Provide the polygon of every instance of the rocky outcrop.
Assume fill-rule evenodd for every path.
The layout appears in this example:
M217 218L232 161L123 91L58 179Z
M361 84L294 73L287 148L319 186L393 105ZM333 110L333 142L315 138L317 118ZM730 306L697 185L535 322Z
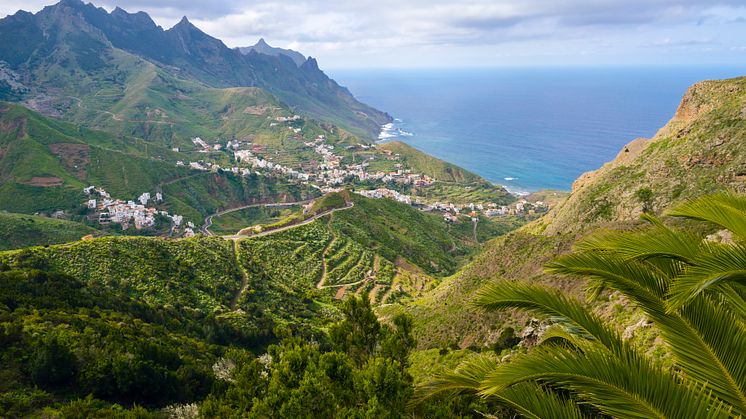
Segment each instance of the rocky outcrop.
M746 105L746 77L728 80L700 82L688 88L673 118L650 139L636 139L625 146L614 159L595 171L584 173L574 182L571 195L562 204L557 206L541 221L544 233L549 234L584 230L594 223L636 220L644 210L659 212L677 202L706 193L726 189L746 191L746 121L744 109Z

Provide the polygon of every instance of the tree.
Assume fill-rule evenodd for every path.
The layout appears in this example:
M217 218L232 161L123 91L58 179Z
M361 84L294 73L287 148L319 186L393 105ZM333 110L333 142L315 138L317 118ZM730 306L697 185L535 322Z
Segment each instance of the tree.
M393 328L383 328L383 336L381 344L381 352L384 357L396 360L399 364L402 371L409 365L408 360L409 353L416 345L416 339L412 336L413 324L413 320L411 316L407 314L399 314L393 318Z
M544 335L544 344L506 364L487 357L477 358L419 390L421 398L444 391L470 391L499 400L527 417L587 417L580 405L590 406L603 414L621 418L746 417L746 287L746 198L729 194L719 194L692 201L668 212L669 216L709 222L733 232L734 243L711 243L686 231L672 229L650 215L642 216L652 226L644 232L609 232L595 235L580 243L576 252L559 258L546 267L549 272L586 276L592 296L606 288L619 292L643 311L659 330L673 356L674 368L670 368L621 337L620 331L594 314L586 304L555 289L522 282L499 282L488 285L477 294L476 304L486 310L521 309L558 320Z
M520 342L520 338L515 335L515 330L511 327L507 327L501 331L500 335L493 346L493 350L498 354L500 354L502 350L511 348L515 346Z
M30 368L31 376L35 384L46 388L63 386L71 383L74 379L77 373L77 360L67 347L59 342L56 337L50 337L34 354L30 363Z
M369 357L373 355L379 340L381 331L381 326L372 308L367 294L363 294L360 298L356 297L350 297L344 302L341 310L345 316L344 320L330 327L330 339L336 350L346 353L360 365Z
M643 213L647 213L647 212L651 211L652 207L653 195L653 191L649 188L645 187L637 190L635 194L636 198L643 204Z

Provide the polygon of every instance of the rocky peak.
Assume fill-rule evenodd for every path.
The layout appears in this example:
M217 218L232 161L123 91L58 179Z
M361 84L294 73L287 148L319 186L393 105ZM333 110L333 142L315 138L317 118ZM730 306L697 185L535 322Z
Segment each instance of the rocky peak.
M320 71L319 68L317 60L314 58L309 56L306 61L302 64L301 68L305 70L314 71Z
M187 16L183 16L182 18L172 29L184 30L199 29L188 20Z

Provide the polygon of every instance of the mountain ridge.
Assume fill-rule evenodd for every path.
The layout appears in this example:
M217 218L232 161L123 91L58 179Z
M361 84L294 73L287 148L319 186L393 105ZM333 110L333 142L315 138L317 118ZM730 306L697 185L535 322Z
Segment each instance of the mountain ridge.
M485 244L481 253L457 273L443 280L439 286L425 296L407 305L386 307L379 312L385 317L403 311L411 313L415 319L415 334L421 348L435 348L453 345L462 347L487 345L494 341L504 327L514 327L520 331L528 317L515 313L483 313L469 305L474 293L491 281L527 281L552 285L571 295L584 295L582 278L571 278L543 273L544 264L572 250L574 243L597 230L638 228L641 224L639 217L646 210L658 214L678 203L711 193L727 190L742 193L746 192L746 156L743 139L746 134L746 76L733 79L701 82L690 87L684 95L675 115L651 140L637 139L621 150L617 158L596 171L582 175L576 183L571 194L541 218ZM600 299L592 302L602 308L610 305L610 300Z
M264 38L260 38L258 42L255 45L247 47L236 47L242 54L246 55L253 51L263 54L276 56L281 55L286 56L293 60L297 66L301 66L307 60L305 56L299 52L289 49L285 49L271 46L267 44Z
M83 81L95 87L97 74L107 79L126 77L125 68L110 65L111 56L119 49L149 62L175 77L195 81L208 87L216 88L253 86L261 88L276 96L285 103L315 118L329 120L345 127L368 139L374 139L382 124L390 121L390 116L358 101L347 90L325 75L318 67L315 60L307 65L298 66L286 57L263 54L243 54L197 28L186 18L170 29L165 30L159 26L144 12L129 13L120 8L110 12L83 1L62 1L37 13L19 12L0 20L0 36L10 41L0 47L0 61L7 62L11 70L21 75L27 87L34 86L35 93L25 97L59 96L59 89L65 89L65 80L80 72L74 79L79 91Z

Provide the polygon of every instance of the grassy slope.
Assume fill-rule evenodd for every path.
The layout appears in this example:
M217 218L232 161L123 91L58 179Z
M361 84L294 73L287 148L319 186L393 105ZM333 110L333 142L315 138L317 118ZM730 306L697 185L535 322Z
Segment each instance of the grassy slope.
M372 289L377 283L385 287L379 290L381 295L392 285L398 270L407 269L434 275L452 273L464 257L477 249L467 235L448 230L448 226L438 217L389 200L373 200L355 196L355 207L318 220L308 225L272 235L241 241L237 256L232 241L201 237L179 240L137 237L105 237L63 245L30 248L0 253L0 265L21 266L30 264L70 275L86 283L117 291L154 306L164 305L243 320L246 326L257 328L257 334L271 334L271 328L266 327L265 320L290 324L299 329L333 318L335 311L325 309L333 300L336 288L317 293L316 286L323 270L321 254L326 252L328 274L327 283L331 285L360 282L375 274L370 280L351 288L350 292ZM249 275L246 289L241 294L243 270ZM412 292L403 284L399 294ZM233 312L234 304L243 309L244 313Z
M47 118L19 106L0 103L0 200L3 209L18 212L46 211L56 209L72 210L79 207L84 198L82 188L91 184L104 185L115 196L134 197L145 191L152 191L162 180L186 175L187 171L152 157L146 157L146 153L167 153L156 146L138 148L136 143L126 143L121 139L104 133L82 129L74 125ZM56 178L58 185L40 186L34 182L33 178Z
M31 215L0 212L0 250L7 250L36 245L43 245L56 244L75 241L86 235L95 233L96 230L80 223Z
M407 163L417 171L430 176L438 180L450 182L467 183L478 182L482 180L480 177L459 167L428 155L402 142L396 141L380 144L379 148L399 154L402 160Z
M743 171L746 154L743 139L746 134L746 118L743 107L746 90L746 78L730 80L699 83L689 90L675 118L650 141L638 155L620 159L595 173L581 178L568 199L542 219L487 244L483 253L461 271L446 280L433 292L405 307L397 306L387 307L384 315L405 309L415 315L416 334L421 347L439 347L454 342L463 346L493 341L504 324L511 323L523 326L524 316L512 317L508 314L485 314L468 306L475 291L488 282L500 278L507 280L527 280L556 285L573 294L582 294L583 280L544 275L541 267L555 256L569 251L578 238L602 228L629 228L639 224L637 220L643 205L633 196L641 188L650 188L654 193L654 210L658 212L682 200L718 190L733 189L744 192Z
M463 203L470 202L494 202L504 204L512 202L515 198L502 187L494 185L475 174L457 166L426 154L402 142L395 141L378 145L378 148L399 155L399 161L407 167L412 168L414 172L425 174L436 180L434 184L417 191L417 195L434 200ZM393 167L381 166L379 170L397 170ZM375 164L381 165L380 161Z
M472 231L455 228L444 223L440 217L418 211L406 205L383 199L375 200L352 195L355 206L323 218L309 225L272 235L244 240L241 245L247 256L244 262L255 283L262 284L266 283L281 284L281 294L271 290L264 291L273 299L302 298L312 291L313 295L331 297L353 292L369 291L376 303L389 302L419 294L435 284L434 278L454 272L461 263L479 249L472 239ZM496 225L481 226L492 238L510 228ZM320 283L326 287L321 292L313 289ZM341 286L349 283L343 291L339 291ZM327 275L323 276L325 262Z
M100 131L88 130L72 124L45 117L20 106L2 103L0 107L0 209L20 213L29 213L61 209L70 212L76 212L85 198L81 188L90 185L103 186L116 198L133 199L143 192L163 191L165 199L164 208L198 224L206 214L241 204L274 200L293 200L310 196L315 193L302 187L287 185L272 178L255 176L244 178L227 173L215 174L196 172L177 167L173 163L180 155L158 145L127 137L119 137ZM34 183L34 178L58 178L52 186L41 186Z
M150 306L113 290L94 286L86 286L75 279L36 270L0 271L0 310L4 332L0 369L0 413L3 417L58 416L42 408L95 392L97 396L116 401L125 395L118 391L107 393L119 376L122 389L133 383L127 398L143 390L146 403L159 404L163 398L198 398L207 391L200 383L211 383L210 367L225 349L207 332L209 326L171 308ZM81 381L58 391L47 386L45 391L33 382L29 373L34 367L35 355L48 344L52 335L74 353L74 366L89 371ZM147 379L137 382L123 377L143 376ZM113 368L113 360L121 368ZM107 416L117 414L112 409ZM86 413L75 412L84 417ZM65 356L57 351L56 356Z

